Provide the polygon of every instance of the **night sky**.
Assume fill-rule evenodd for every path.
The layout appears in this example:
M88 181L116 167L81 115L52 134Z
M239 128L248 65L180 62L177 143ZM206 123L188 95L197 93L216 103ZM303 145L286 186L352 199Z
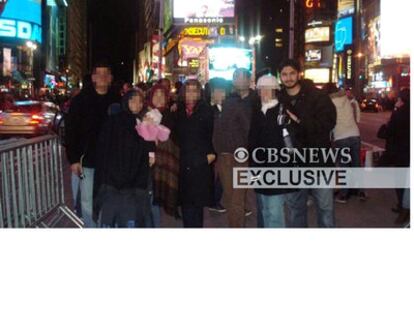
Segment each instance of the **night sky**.
M132 81L132 67L134 47L133 43L135 26L138 25L138 19L137 0L89 0L88 5L88 9L89 16L88 20L90 33L91 59L92 64L97 61L104 59L109 60L113 67L114 75L116 80Z

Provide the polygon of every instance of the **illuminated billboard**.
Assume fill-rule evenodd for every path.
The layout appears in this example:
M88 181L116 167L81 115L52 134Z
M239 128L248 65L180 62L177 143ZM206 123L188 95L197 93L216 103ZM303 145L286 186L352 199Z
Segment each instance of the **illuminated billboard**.
M355 12L355 0L338 0L338 16L340 17L344 16L353 15Z
M320 62L322 59L322 50L320 49L309 49L305 51L305 61L308 62Z
M232 23L234 22L235 10L235 0L174 0L173 13L175 24L209 24Z
M28 40L40 43L42 41L41 24L41 0L0 0L1 5L0 10L0 39L14 39L28 41Z
M409 6L411 2L404 0L381 0L381 14L380 18L381 36L381 57L384 58L409 57L411 49L411 43L408 41L410 33L407 33L412 17L412 12Z
M330 40L330 27L328 26L322 26L320 27L315 27L306 29L305 34L305 42L307 43L322 42L329 42Z
M328 68L315 68L311 69L306 69L305 72L305 79L309 79L313 81L314 83L318 84L329 83L330 81L330 69Z
M352 45L353 41L353 18L351 17L346 17L338 20L336 24L335 31L335 48L336 52L340 52L344 51L345 46L348 45Z
M253 54L251 49L247 49L232 47L213 47L209 49L209 79L217 77L226 79L227 80L232 80L234 71L239 68L244 68L250 71L252 70Z

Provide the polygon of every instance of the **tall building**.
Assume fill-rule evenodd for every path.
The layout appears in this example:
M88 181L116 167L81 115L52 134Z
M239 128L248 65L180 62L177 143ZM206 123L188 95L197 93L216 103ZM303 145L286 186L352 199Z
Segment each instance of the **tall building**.
M44 71L43 86L49 88L57 88L66 89L73 86L77 86L86 72L87 66L87 27L86 18L87 12L86 1L82 0L46 0L44 4L44 44L43 48L44 52L43 65Z
M401 88L410 87L410 49L403 32L406 28L406 24L410 19L410 12L406 1L398 0L338 0L337 21L335 27L335 49L337 64L338 85L353 88L357 96L368 95L374 96L387 94L394 97Z
M87 4L85 0L72 0L69 2L68 13L67 40L67 67L64 71L69 70L68 73L72 83L77 86L87 72L87 52L88 48L87 37Z

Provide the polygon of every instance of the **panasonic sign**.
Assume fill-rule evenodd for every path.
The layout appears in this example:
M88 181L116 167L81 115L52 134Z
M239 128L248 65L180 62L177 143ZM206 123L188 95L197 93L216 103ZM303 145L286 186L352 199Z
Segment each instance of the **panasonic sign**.
M41 27L35 24L11 19L0 19L0 37L5 37L29 40L40 43L42 42L42 36Z

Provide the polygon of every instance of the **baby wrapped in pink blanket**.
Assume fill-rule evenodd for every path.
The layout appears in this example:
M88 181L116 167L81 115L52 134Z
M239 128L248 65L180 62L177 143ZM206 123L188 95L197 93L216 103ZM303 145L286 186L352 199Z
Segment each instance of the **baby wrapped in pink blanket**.
M164 142L169 139L170 131L168 128L160 124L162 119L162 114L156 109L152 109L148 112L147 112L142 121L139 121L137 124L136 129L139 135L146 141L157 141Z

